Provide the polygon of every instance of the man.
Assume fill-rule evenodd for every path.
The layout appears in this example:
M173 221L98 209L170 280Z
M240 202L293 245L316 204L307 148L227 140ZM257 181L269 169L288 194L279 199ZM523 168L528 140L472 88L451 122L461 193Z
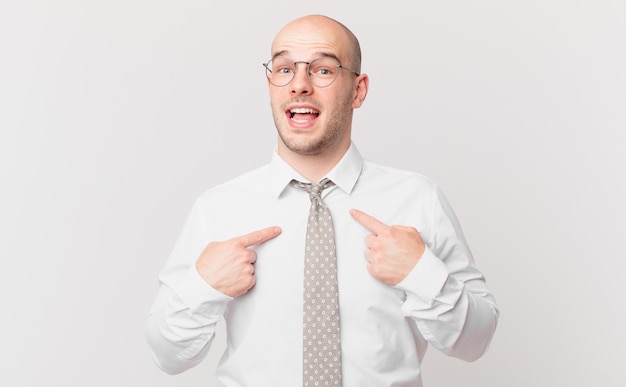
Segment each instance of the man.
M447 354L470 361L485 353L497 324L498 310L481 274L477 269L454 214L437 186L421 175L384 167L363 160L351 140L352 111L361 106L368 92L368 76L360 73L361 57L358 40L345 26L325 16L307 16L289 23L277 35L272 45L271 60L265 63L273 115L278 134L278 144L271 163L205 192L196 202L174 250L160 277L161 286L148 320L148 337L157 364L168 373L179 373L200 363L209 351L218 321L225 320L228 344L216 374L223 386L255 386L340 385L353 387L374 386L421 386L421 365L428 343Z

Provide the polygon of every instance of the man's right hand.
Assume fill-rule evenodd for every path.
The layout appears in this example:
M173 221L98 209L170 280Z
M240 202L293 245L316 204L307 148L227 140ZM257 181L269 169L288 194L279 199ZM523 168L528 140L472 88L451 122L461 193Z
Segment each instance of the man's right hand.
M212 242L208 244L196 262L196 270L212 287L226 295L233 297L241 296L246 293L255 285L254 266L256 259L256 253L248 247L261 244L279 235L282 230L278 227L269 227L222 242Z

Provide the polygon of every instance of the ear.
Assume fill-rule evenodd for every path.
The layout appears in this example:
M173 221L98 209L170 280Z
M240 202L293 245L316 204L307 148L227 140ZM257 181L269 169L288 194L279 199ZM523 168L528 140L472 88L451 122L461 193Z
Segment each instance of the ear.
M367 74L360 74L355 81L355 90L352 106L355 109L360 107L363 103L367 95L368 90L369 86L369 78Z

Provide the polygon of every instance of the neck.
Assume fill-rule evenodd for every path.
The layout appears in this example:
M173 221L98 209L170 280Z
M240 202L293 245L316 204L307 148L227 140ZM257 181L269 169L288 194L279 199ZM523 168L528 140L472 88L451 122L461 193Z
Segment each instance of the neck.
M279 140L278 153L281 157L286 162L301 175L312 183L317 183L329 173L339 162L343 157L349 148L351 143L349 142L336 147L332 151L329 149L322 153L313 155L299 154L291 151Z

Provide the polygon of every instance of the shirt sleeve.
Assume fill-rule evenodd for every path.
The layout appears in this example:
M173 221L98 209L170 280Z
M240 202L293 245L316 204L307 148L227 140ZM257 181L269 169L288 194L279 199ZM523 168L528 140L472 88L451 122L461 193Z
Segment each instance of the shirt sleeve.
M164 371L171 374L180 373L197 365L206 357L214 337L216 325L223 317L227 304L232 298L223 294L212 287L200 276L195 267L195 262L208 242L207 237L208 233L200 203L196 201L173 251L159 277L160 284L158 292L147 319L147 338L156 364Z
M453 210L440 190L436 188L433 198L433 215L429 234L425 237L426 249L420 260L406 278L395 286L406 291L407 297L402 307L403 313L414 321L421 334L430 344L448 355L471 361L478 359L488 348L496 327L499 313L493 296L487 288L484 276L477 268Z

